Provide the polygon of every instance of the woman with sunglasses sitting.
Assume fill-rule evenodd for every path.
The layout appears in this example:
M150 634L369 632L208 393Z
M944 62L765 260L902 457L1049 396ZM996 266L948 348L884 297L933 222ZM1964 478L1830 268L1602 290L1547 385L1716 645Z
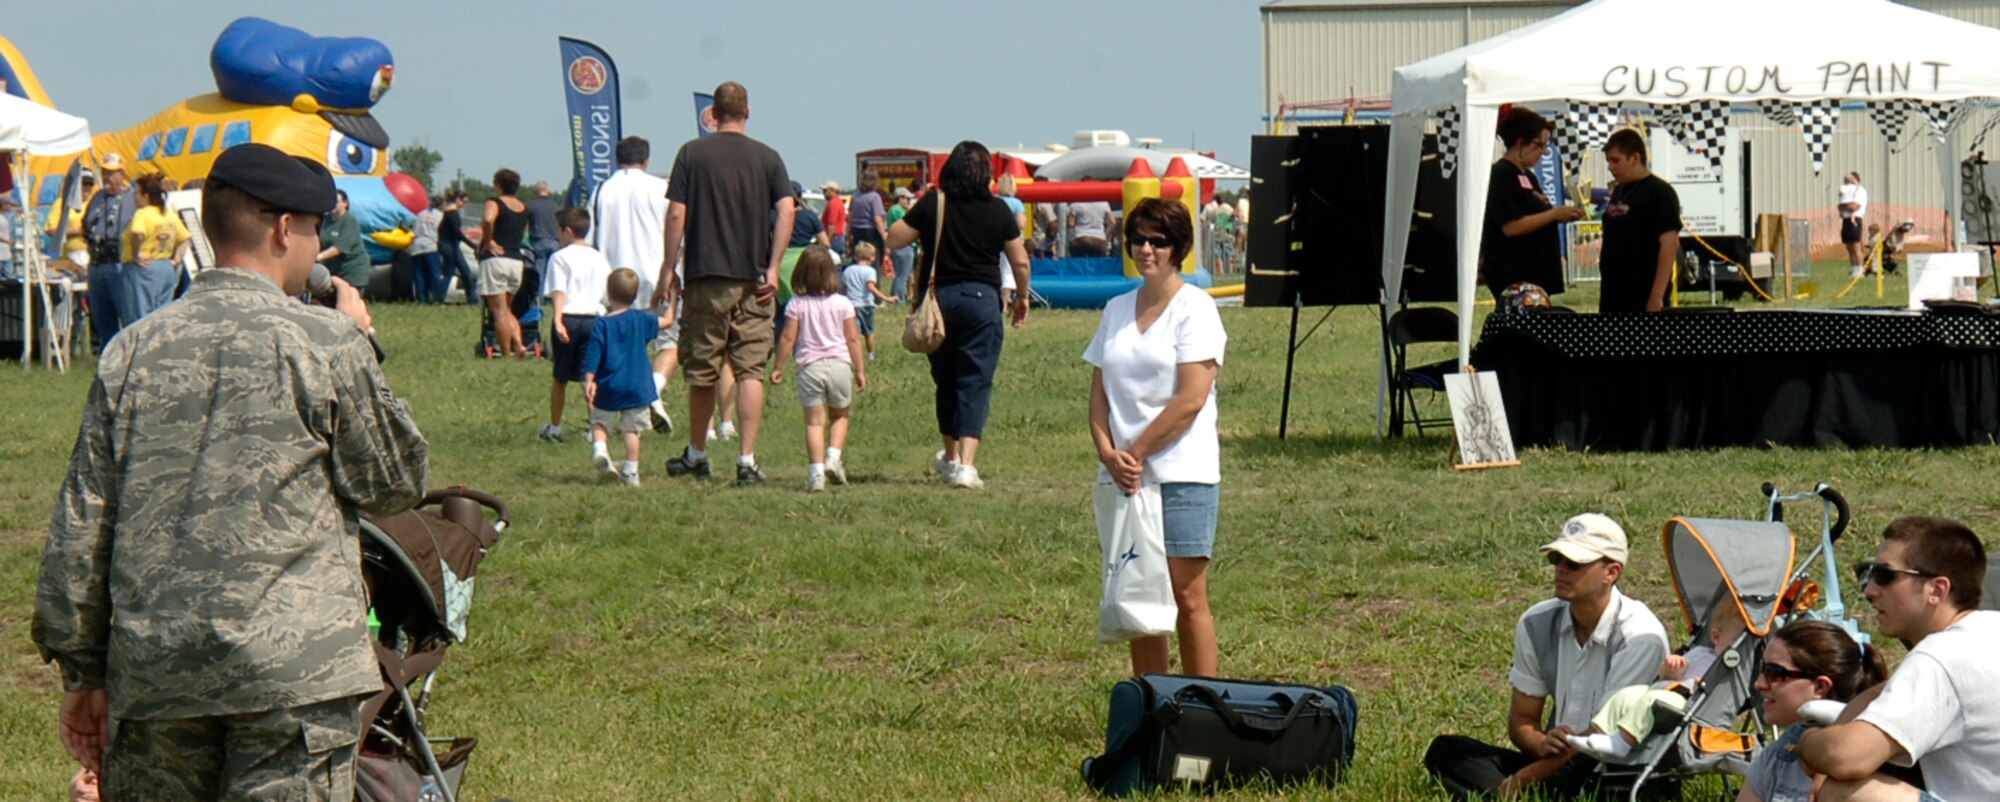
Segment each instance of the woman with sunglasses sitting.
M1881 654L1871 646L1857 644L1847 632L1833 624L1820 621L1798 621L1779 630L1767 644L1763 663L1754 686L1761 696L1766 724L1786 728L1781 736L1758 752L1737 802L1807 802L1816 790L1816 783L1800 762L1796 746L1804 733L1824 721L1808 721L1830 717L1801 715L1801 707L1822 699L1843 704L1864 690L1882 682L1888 673ZM1829 712L1838 715L1837 705Z

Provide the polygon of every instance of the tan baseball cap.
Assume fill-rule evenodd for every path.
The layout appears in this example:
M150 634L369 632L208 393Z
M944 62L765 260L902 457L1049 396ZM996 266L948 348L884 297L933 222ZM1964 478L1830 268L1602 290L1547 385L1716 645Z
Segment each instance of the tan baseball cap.
M1587 563L1607 558L1622 564L1628 559L1628 544L1626 535L1621 526L1607 516L1596 513L1584 513L1568 519L1557 538L1541 547L1541 553L1555 552L1574 562Z

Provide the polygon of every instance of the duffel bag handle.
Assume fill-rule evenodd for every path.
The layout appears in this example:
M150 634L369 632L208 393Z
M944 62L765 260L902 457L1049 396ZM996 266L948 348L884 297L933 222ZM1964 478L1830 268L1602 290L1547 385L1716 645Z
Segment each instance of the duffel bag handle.
M1245 719L1214 688L1201 684L1190 684L1175 694L1176 700L1198 697L1214 708L1230 729L1240 735L1263 738L1272 737L1286 730L1306 708L1321 704L1316 697L1305 697L1295 700L1282 693L1272 693L1272 698L1279 701L1281 706L1288 708L1283 718L1274 725L1255 724Z

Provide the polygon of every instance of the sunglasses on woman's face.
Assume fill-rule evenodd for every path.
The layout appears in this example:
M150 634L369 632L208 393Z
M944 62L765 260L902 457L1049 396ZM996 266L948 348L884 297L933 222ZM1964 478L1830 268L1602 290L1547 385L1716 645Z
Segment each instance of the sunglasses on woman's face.
M1773 685L1796 679L1810 679L1816 676L1807 672L1789 668L1775 663L1766 662L1761 665L1759 673L1766 683Z
M1165 236L1153 235L1149 236L1133 234L1129 238L1129 248L1136 249L1143 245L1149 245L1155 250L1165 251L1171 247L1172 241Z
M1891 566L1870 561L1856 565L1856 578L1865 584L1873 584L1880 587L1886 587L1905 575L1926 578L1936 578L1938 574L1921 570Z

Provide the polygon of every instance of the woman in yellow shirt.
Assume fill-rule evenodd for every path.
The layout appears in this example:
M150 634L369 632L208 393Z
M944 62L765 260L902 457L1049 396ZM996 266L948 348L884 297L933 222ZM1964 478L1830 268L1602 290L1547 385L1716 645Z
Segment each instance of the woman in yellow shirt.
M121 277L114 291L120 328L128 326L172 300L181 275L180 266L189 248L189 233L182 223L166 209L163 176L151 173L135 181L139 204L121 242Z

